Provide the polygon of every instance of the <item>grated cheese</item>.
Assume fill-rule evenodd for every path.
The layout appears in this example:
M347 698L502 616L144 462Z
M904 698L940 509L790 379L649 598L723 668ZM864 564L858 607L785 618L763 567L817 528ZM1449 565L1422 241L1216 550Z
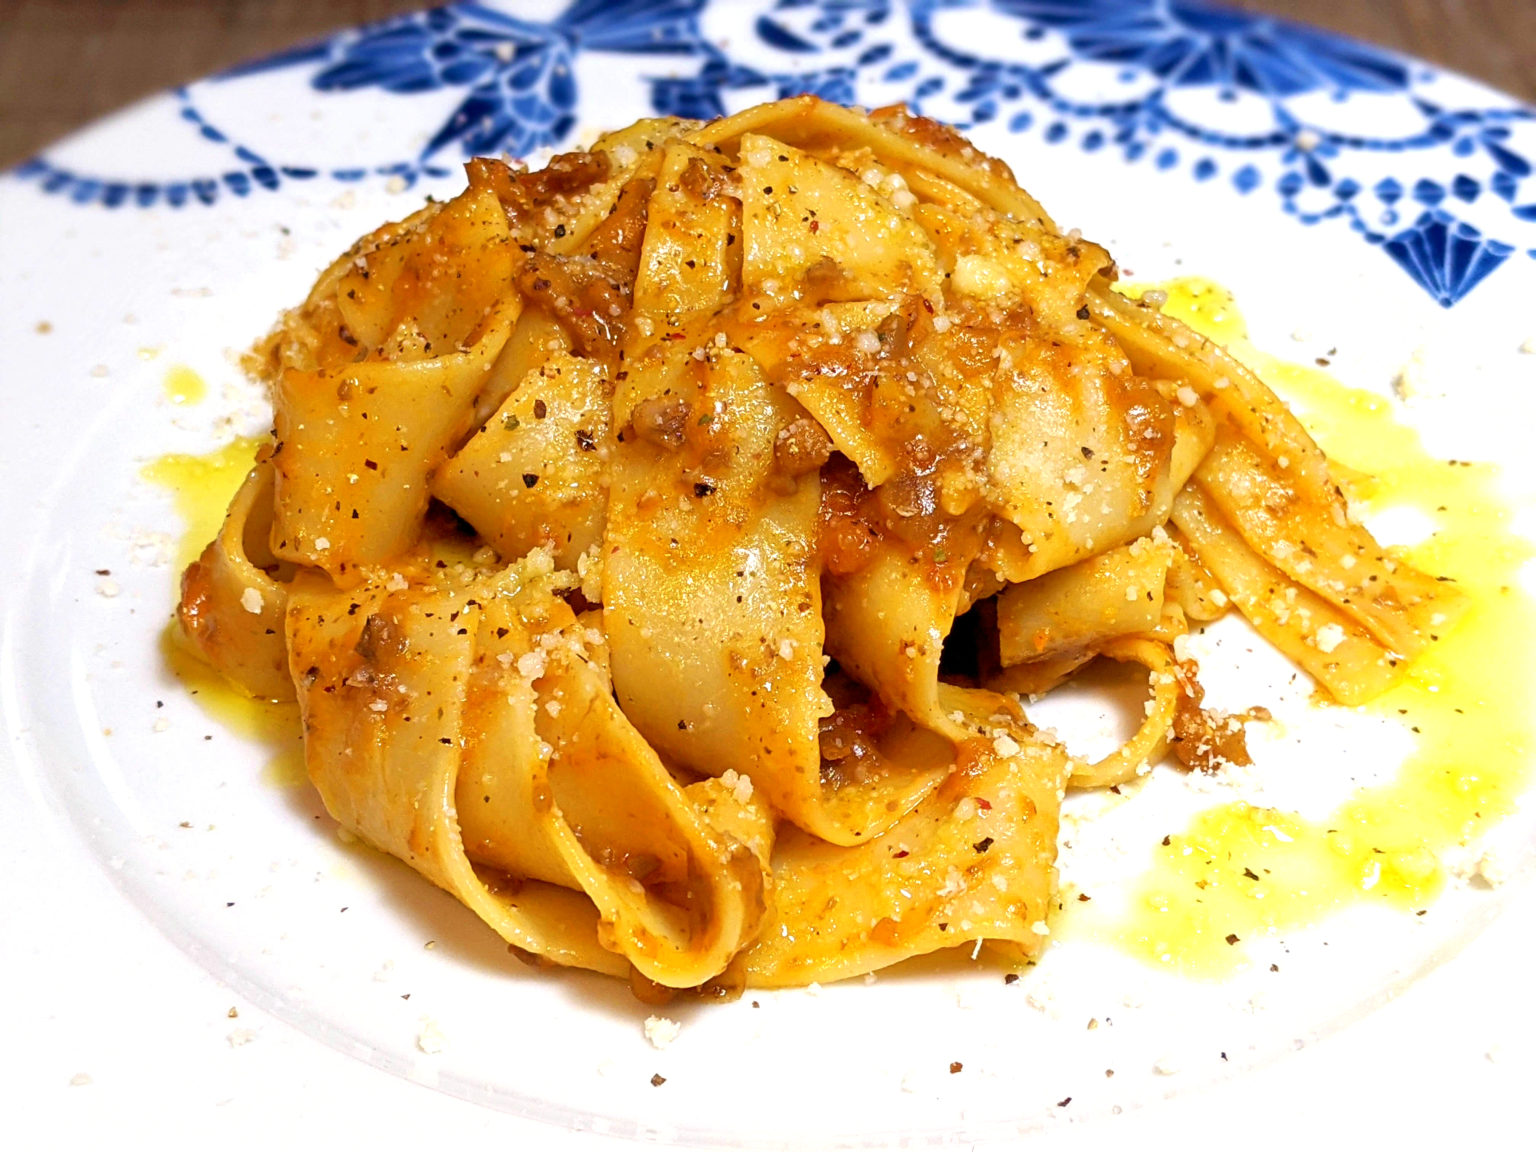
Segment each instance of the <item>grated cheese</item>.
M646 1039L658 1050L665 1050L677 1039L681 1030L681 1024L667 1017L652 1015L646 1018L643 1028Z
M1326 654L1331 653L1341 645L1346 637L1344 629L1338 623L1327 623L1316 631L1314 641L1318 649Z

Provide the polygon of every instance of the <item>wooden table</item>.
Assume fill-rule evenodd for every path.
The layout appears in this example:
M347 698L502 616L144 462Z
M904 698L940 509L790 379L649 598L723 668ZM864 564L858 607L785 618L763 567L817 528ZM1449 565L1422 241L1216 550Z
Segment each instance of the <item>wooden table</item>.
M0 167L14 163L76 127L158 89L188 81L243 59L267 53L340 27L423 6L415 0L0 0ZM1536 0L1226 0L1233 7L1284 15L1399 49L1468 74L1536 103Z

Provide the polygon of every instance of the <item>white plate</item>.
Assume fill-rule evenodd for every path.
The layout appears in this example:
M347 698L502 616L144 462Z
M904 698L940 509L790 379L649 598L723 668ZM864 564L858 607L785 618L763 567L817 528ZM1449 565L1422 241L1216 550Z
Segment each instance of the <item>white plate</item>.
M355 235L451 189L470 150L529 154L654 111L705 116L805 88L865 105L909 98L1005 157L1058 219L1106 243L1144 281L1198 271L1236 291L1260 345L1306 360L1336 347L1332 370L1353 385L1382 391L1415 354L1428 387L1399 413L1442 455L1504 461L1512 500L1535 491L1528 444L1536 359L1519 348L1536 335L1536 119L1506 97L1383 52L1262 19L1151 0L1062 1L581 3L565 12L468 4L354 33L133 106L0 177L0 340L3 368L0 691L6 739L0 799L0 973L6 980L0 1082L19 1131L44 1122L58 1144L165 1127L229 1144L300 1138L519 1138L536 1147L591 1147L631 1137L705 1147L984 1145L1022 1133L1066 1147L1156 1138L1257 1142L1369 1132L1375 1139L1489 1131L1519 1111L1536 1065L1536 998L1522 966L1532 940L1528 812L1500 830L1518 877L1496 891L1453 887L1424 919L1362 911L1263 946L1289 950L1283 974L1260 965L1224 984L1175 979L1094 944L1068 940L1011 987L995 971L951 969L712 1005L672 1005L683 1035L663 1052L642 1038L645 1009L607 981L523 970L467 912L397 863L341 843L310 792L262 782L268 750L209 719L164 669L157 644L176 586L165 543L181 531L167 492L139 477L142 465L169 452L200 453L267 425L262 401L233 360ZM1327 715L1305 760L1381 770L1402 753L1391 733ZM1229 686L1278 676L1229 648L1211 675ZM211 384L202 403L173 405L163 380L184 364ZM1100 863L1140 842L1130 826L1078 849ZM1173 813L1202 806L1167 774Z

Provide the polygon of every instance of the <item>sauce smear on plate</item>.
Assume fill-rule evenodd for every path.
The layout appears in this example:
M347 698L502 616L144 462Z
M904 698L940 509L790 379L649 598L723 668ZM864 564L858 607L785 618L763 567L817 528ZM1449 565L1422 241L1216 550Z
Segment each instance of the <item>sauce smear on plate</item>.
M1136 956L1192 975L1221 976L1244 962L1240 941L1319 922L1333 909L1368 900L1416 911L1424 908L1445 883L1442 853L1468 843L1509 812L1528 781L1536 738L1530 707L1536 680L1536 610L1519 587L1520 569L1536 550L1509 531L1513 511L1498 493L1496 468L1485 464L1433 459L1415 431L1395 421L1390 401L1374 393L1345 387L1320 370L1281 361L1254 348L1230 293L1207 281L1189 278L1158 285L1169 297L1163 310L1225 346L1286 400L1340 471L1351 502L1367 515L1404 507L1420 514L1434 526L1427 537L1402 551L1413 566L1455 580L1474 605L1458 625L1412 664L1400 684L1361 709L1406 726L1416 747L1391 782L1363 789L1321 822L1239 801L1213 807L1155 847L1153 866L1134 888L1127 919L1098 929Z
M285 788L307 784L296 704L270 701L247 695L203 661L187 651L174 620L162 632L161 649L167 666L187 691L209 715L231 730L272 750L262 774L264 782ZM143 467L142 477L171 491L185 530L178 544L176 564L183 570L218 531L229 502L253 464L260 439L243 437L203 455L165 454ZM166 383L169 395L171 376Z

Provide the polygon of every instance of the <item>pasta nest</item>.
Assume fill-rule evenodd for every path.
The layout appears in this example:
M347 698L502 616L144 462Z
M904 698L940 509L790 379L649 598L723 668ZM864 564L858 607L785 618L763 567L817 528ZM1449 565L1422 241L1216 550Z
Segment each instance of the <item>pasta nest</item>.
M1180 638L1234 606L1335 698L1350 704L1380 692L1458 604L1454 591L1391 557L1353 520L1325 459L1289 411L1237 361L1158 311L1156 296L1121 296L1105 249L1057 227L1006 168L945 127L893 107L866 114L801 96L707 123L647 119L533 171L489 158L471 162L465 192L360 239L251 355L250 367L271 386L276 425L218 537L186 574L179 619L196 649L253 694L299 700L309 776L339 823L455 894L526 958L629 977L638 991L796 984L850 977L946 947L1027 963L1048 939L1059 807L1066 787L1110 786L1142 774L1169 749L1198 770L1246 758L1241 718L1209 714ZM1135 737L1097 763L1076 758L1029 722L1026 704L1099 656L1147 667L1150 701Z

